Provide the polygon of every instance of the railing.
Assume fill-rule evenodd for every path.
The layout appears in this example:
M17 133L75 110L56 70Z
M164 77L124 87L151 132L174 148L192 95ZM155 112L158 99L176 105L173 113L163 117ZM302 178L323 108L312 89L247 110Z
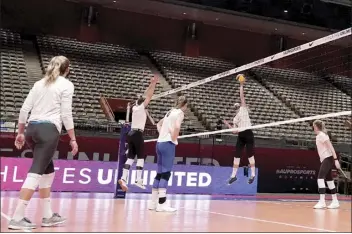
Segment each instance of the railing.
M100 99L100 103L103 110L106 115L107 118L111 121L115 121L115 117L113 112L109 104L104 96L101 96Z

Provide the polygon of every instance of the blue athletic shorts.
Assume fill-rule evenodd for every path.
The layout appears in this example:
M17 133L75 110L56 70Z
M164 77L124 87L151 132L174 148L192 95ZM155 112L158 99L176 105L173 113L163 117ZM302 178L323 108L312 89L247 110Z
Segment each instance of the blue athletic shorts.
M169 141L167 142L157 142L156 147L157 157L157 161L158 169L157 173L162 173L171 171L173 167L175 155L175 151L176 145L173 143Z

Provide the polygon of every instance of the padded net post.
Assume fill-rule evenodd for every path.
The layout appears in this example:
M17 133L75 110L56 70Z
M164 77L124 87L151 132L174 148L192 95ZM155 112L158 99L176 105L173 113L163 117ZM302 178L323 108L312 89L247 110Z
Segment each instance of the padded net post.
M126 141L127 135L131 128L129 124L125 124L121 129L119 146L118 159L118 168L117 179L119 179L121 177L123 169L124 164L126 161L127 142ZM121 188L119 184L116 181L116 186L114 198L120 198L124 199L126 194Z

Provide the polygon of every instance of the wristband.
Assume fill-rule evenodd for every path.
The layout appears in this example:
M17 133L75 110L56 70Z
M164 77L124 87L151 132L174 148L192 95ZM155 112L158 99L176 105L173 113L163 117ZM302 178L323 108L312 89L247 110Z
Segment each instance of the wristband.
M76 139L75 139L71 140L69 141L72 142L76 141Z
M333 160L337 161L339 159L337 158Z

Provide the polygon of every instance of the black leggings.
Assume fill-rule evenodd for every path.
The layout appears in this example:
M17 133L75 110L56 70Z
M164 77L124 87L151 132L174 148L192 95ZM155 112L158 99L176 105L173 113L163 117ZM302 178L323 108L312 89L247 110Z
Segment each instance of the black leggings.
M254 135L252 130L244 130L246 131L239 132L238 135L236 146L235 158L240 158L244 147L246 147L246 154L248 158L252 157L254 154L255 153L254 150L255 145L254 144Z
M128 153L127 157L130 159L133 159L137 156L138 159L144 159L144 140L143 133L140 131L132 130L128 133L127 137L128 149Z
M333 179L332 174L332 170L334 166L334 160L332 156L326 158L322 161L318 175L318 179L325 179L327 181L332 181Z
M33 173L41 175L44 174L50 174L55 172L54 167L53 161L52 159L56 150L58 143L60 135L55 125L51 123L29 123L25 135L26 142L28 146L32 149L33 153L33 158L32 165L28 173Z

